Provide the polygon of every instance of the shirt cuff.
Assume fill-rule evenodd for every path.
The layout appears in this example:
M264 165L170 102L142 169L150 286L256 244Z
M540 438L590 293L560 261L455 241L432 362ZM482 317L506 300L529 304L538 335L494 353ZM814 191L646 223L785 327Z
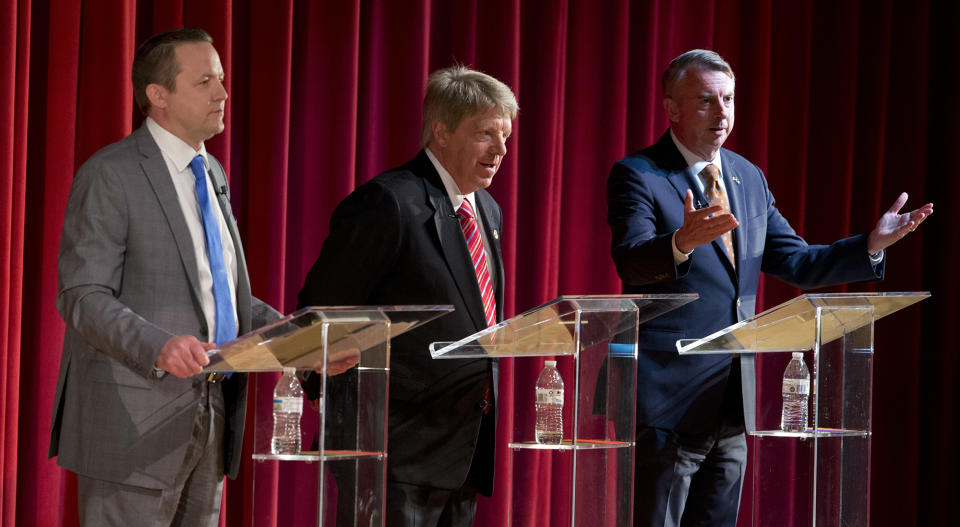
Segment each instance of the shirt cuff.
M886 251L882 249L881 251L875 254L868 254L871 264L875 266L882 262Z
M684 253L680 251L677 247L675 238L678 231L674 231L672 238L671 244L673 252L674 260L675 265L679 265L688 260L690 255L693 251L689 253Z

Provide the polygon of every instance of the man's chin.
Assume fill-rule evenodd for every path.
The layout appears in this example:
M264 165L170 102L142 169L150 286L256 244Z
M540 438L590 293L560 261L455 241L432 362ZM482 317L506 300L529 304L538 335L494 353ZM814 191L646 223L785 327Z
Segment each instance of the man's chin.
M224 122L220 122L219 124L208 129L206 139L210 139L210 138L223 132L225 128Z

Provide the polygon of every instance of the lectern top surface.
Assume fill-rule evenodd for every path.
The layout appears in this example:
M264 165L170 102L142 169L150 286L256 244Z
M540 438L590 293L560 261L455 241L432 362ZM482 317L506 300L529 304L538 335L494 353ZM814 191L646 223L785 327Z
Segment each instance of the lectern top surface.
M634 328L644 322L698 298L697 294L678 294L674 295L591 295L561 296L551 301L455 342L437 342L429 345L433 358L468 358L570 355Z
M706 337L695 340L683 340L676 342L679 354L753 353L795 351L804 351L812 349L818 336L818 318L819 322L819 337L821 344L828 343L884 317L929 297L930 292L890 292L886 293L840 293L804 294Z
M303 308L271 324L261 327L226 344L210 353L211 362L204 371L211 372L249 372L278 371L286 367L312 370L325 363L330 365L339 361L356 362L362 353L378 348L386 341L455 310L452 305L396 305L392 306L319 306ZM386 368L386 352L381 350L382 359L374 362Z

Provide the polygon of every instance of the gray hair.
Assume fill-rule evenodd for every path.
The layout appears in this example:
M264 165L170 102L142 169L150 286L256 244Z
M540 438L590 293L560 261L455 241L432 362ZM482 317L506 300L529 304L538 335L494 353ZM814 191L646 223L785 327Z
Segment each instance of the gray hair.
M519 110L515 95L507 85L491 76L461 65L456 65L433 72L429 77L424 98L420 147L426 147L434 138L432 128L433 122L438 121L445 125L449 131L454 131L464 118L496 107L505 116L514 119Z
M214 43L212 38L204 29L194 28L178 28L156 34L139 46L135 53L132 68L132 77L135 100L142 113L146 115L150 107L150 102L145 91L146 87L150 84L159 84L171 92L175 91L175 80L180 71L180 65L176 56L176 47L185 43Z
M686 70L692 67L699 68L709 71L716 71L725 73L734 81L735 76L731 67L719 54L711 50L695 49L686 52L672 60L669 66L662 76L662 88L665 97L672 97L674 89L683 78Z

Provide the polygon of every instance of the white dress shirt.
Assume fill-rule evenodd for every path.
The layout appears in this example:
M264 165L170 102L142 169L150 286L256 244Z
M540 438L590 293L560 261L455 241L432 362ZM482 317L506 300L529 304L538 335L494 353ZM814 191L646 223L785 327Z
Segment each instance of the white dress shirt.
M146 121L146 126L160 149L174 185L183 215L189 230L197 264L202 307L208 328L208 341L213 343L216 332L216 306L213 291L213 281L206 244L205 233L195 185L195 177L190 165L191 160L198 154L203 157L205 167L208 172L210 164L203 144L198 152L148 117ZM224 263L228 272L230 292L230 297L233 303L235 324L238 329L236 306L237 262L234 244L219 206L210 177L206 177L206 182L208 195L219 227Z

